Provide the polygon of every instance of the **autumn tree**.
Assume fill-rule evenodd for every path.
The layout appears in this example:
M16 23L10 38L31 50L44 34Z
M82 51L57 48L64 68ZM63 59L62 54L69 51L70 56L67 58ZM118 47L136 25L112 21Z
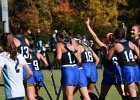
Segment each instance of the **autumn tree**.
M124 21L128 24L132 22L139 22L139 16L140 11L139 4L139 0L89 0L10 0L9 3L10 9L9 7L10 19L11 23L13 19L16 18L21 20L22 24L25 29L30 28L35 29L39 27L46 32L53 33L53 30L58 29L56 30L69 29L75 31L75 33L86 34L90 39L90 35L87 34L87 29L85 25L85 20L86 22L87 17L90 17L92 22L91 21L91 25L98 35L102 37L103 36L108 32L113 32L115 28L119 27L118 26L118 23L122 23Z
M35 6L33 2L30 0L10 0L9 3L10 7L9 5L9 9L10 23L14 22L12 21L16 19L20 20L23 30L31 29L33 30L39 27L39 18L38 14L39 16L38 10Z

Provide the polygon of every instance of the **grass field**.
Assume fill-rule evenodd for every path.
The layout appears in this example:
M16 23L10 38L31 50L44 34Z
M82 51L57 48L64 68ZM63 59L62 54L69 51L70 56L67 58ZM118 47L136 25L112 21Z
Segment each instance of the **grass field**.
M45 82L46 86L50 93L53 99L54 100L56 100L56 96L54 91L53 84L51 78L50 71L48 70L43 70L44 78L45 78ZM121 98L116 89L114 86L112 86L106 98L106 100L121 100ZM57 89L59 89L60 84L60 80L61 74L60 70L53 70L53 73ZM49 100L49 98L47 94L47 93L43 87L39 90L39 95L43 97L44 99L45 100ZM102 70L100 69L98 69L99 77L99 79L96 85L97 85L98 90L100 91L100 86L102 78ZM0 87L0 100L5 100L4 88L2 87ZM80 98L79 92L77 92L74 96L74 100L80 100L79 96ZM2 76L0 79L0 83L3 83ZM60 97L60 99L58 100L62 100L62 91ZM93 90L94 93L96 93L96 90ZM24 99L26 100L26 98Z

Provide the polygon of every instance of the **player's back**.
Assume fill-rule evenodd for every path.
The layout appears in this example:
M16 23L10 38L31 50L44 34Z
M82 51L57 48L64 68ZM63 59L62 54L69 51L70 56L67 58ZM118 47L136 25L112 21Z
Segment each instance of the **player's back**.
M18 54L16 60L14 60L10 59L10 54L6 52L4 52L0 54L1 60L0 65L1 65L3 69L3 73L1 74L3 74L6 91L6 94L7 98L19 97L23 97L25 95L23 83L23 65L27 64L26 63L25 59L23 58L21 54Z

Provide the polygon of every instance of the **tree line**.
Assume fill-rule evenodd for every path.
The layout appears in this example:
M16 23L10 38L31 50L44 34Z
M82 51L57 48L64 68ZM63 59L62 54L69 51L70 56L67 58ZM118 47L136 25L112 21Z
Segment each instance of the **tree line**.
M85 25L85 22L88 16L91 19L93 28L100 37L103 37L105 33L112 32L123 22L129 27L131 25L135 23L140 23L140 8L139 3L140 5L140 0L9 0L9 19L10 23L12 23L14 19L18 19L21 21L23 30L32 29L30 30L34 31L38 28L40 28L43 32L43 34L49 33L53 33L54 30L58 30L67 29L73 30L76 34L83 34L87 36L88 39L91 36L87 34L87 29Z

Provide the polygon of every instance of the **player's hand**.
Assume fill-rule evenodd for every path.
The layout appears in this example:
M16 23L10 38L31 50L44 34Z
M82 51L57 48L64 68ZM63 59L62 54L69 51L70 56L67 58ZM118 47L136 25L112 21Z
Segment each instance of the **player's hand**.
M87 18L86 24L89 25L90 21L90 20L91 19Z
M53 64L51 62L47 67L48 70L51 70L53 66Z

